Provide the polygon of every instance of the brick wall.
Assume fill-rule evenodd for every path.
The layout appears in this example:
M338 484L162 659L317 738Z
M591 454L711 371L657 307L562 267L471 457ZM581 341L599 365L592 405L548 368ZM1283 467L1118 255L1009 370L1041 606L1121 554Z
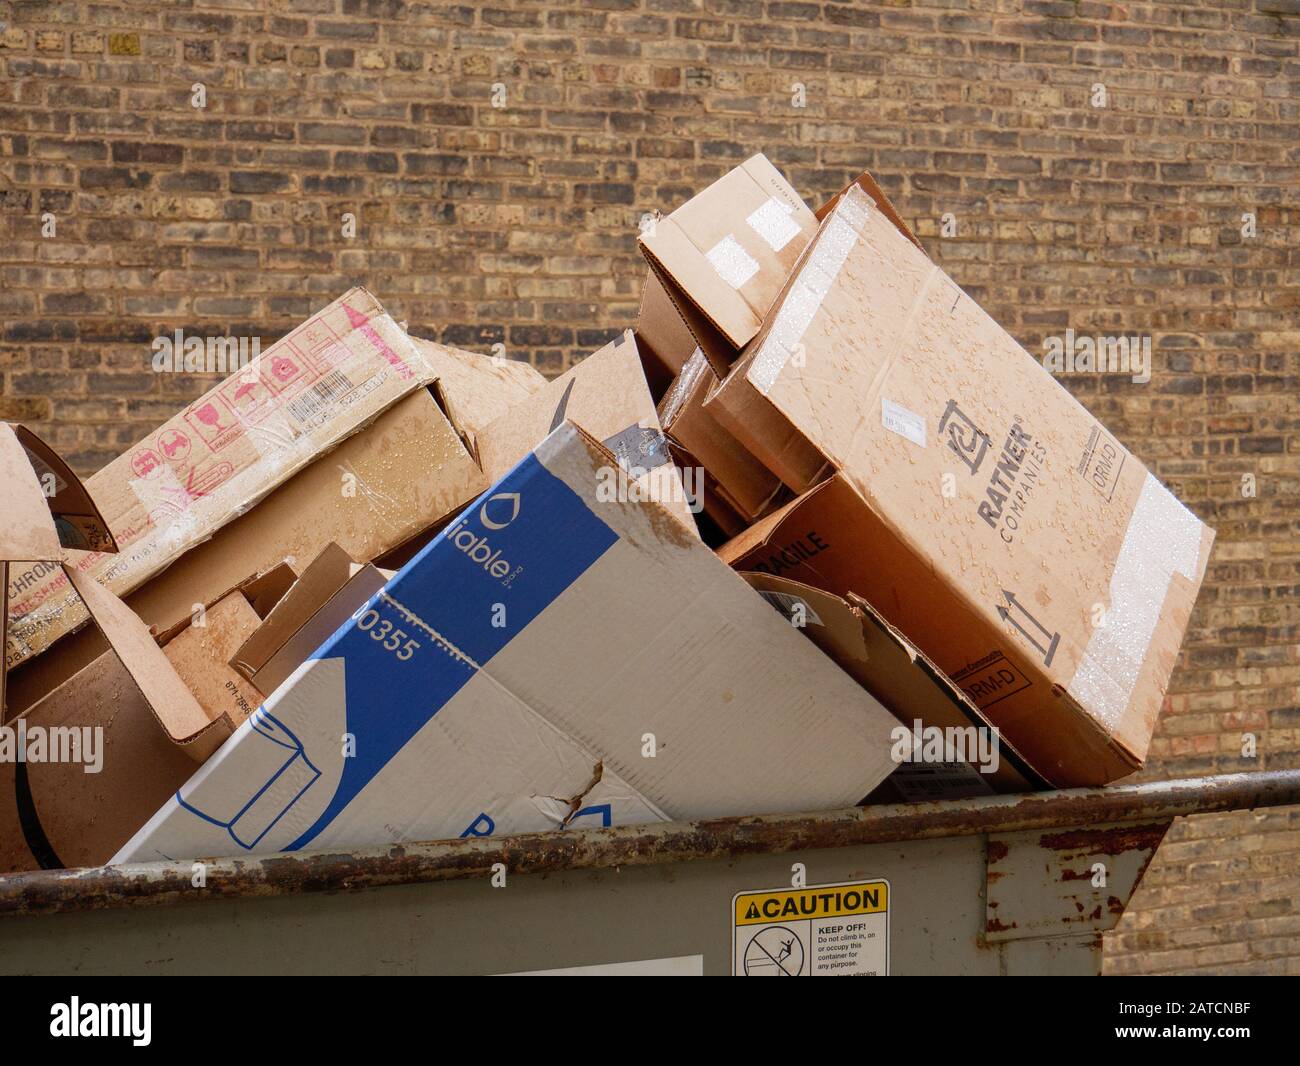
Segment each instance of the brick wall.
M473 349L497 344L553 373L633 320L643 271L634 243L641 214L671 207L755 150L765 151L813 202L868 166L938 261L1033 352L1062 331L1151 336L1155 370L1146 386L1117 375L1070 379L1073 391L1219 532L1219 540L1147 777L1281 767L1300 762L1297 478L1300 464L1300 0L1215 0L1191 3L987 0L877 3L664 0L500 1L482 7L398 0L0 0L0 417L30 422L91 471L211 382L149 371L150 338L176 331L274 337L351 284L365 283L418 332ZM1300 970L1300 814L1279 812L1196 819L1176 826L1108 949L1109 972L1211 969ZM1258 756L1241 758L1243 732L1257 736Z

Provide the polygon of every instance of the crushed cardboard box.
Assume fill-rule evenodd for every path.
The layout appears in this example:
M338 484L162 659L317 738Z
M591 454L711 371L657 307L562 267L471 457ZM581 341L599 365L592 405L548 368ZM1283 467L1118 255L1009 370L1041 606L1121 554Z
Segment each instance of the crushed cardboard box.
M853 591L865 599L968 691L1005 737L1054 785L1100 785L1141 767L1214 536L1053 378L912 243L856 184L829 211L747 354L744 373L749 385L840 473L832 488L815 487L723 554L752 569L745 547L758 538L758 552L798 564L787 574L815 585L818 573L838 566L831 592ZM997 688L982 683L1005 669L1014 682ZM846 539L862 545L849 559Z
M335 541L356 560L373 561L444 523L489 484L427 389L421 388L397 401L370 424L315 461L127 597L127 605L164 637L186 623L197 605L211 602L245 578L291 558L301 567ZM103 652L104 643L93 630L83 629L59 641L58 654L41 655L22 664L12 675L10 713L29 707Z
M846 806L858 802L894 769L888 755L891 714L775 613L669 512L656 503L598 499L601 472L617 460L567 421L524 458L353 616L123 848L114 861L329 847L552 828Z
M112 557L95 551L76 562L76 569L120 596L131 592L412 390L428 385L434 375L418 349L368 292L354 288L309 319L87 480L86 488L104 515L120 550ZM63 572L34 565L10 576L14 590L5 659L11 667L37 654L87 619Z
M15 560L43 562L60 567L109 649L86 675L73 677L54 705L39 707L0 728L0 867L14 869L59 863L50 835L57 837L75 861L104 861L114 849L94 847L104 843L103 828L118 817L117 807L98 790L105 782L134 780L147 772L147 764L119 756L112 736L126 737L125 746L133 748L132 734L166 737L188 772L217 746L219 725L200 704L142 622L112 593L65 561L65 551L92 549L113 554L117 549L111 529L81 482L58 456L26 428L0 423L0 485L9 511L0 538L0 578ZM65 840L61 830L73 825L89 828L93 840L72 830ZM7 581L0 585L0 618L6 617Z

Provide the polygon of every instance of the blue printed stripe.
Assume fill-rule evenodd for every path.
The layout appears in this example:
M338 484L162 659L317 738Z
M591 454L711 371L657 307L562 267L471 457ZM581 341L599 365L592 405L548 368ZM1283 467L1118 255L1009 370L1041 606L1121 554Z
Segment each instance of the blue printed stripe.
M285 850L302 849L334 819L417 732L457 695L479 667L487 663L615 543L618 535L597 518L578 495L529 454L402 569L369 604L316 652L313 659L344 658L347 730L356 737L356 756L346 759L341 781L325 812ZM406 659L407 640L417 643Z

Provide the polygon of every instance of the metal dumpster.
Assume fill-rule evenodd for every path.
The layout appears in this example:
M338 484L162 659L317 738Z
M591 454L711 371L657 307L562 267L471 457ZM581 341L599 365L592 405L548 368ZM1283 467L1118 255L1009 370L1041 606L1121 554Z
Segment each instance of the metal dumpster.
M364 850L0 875L0 972L29 974L360 973L500 974L596 967L608 972L659 972L780 976L857 973L997 975L1098 973L1103 933L1114 927L1172 820L1192 814L1300 803L1300 771L1278 771L992 798L382 847Z

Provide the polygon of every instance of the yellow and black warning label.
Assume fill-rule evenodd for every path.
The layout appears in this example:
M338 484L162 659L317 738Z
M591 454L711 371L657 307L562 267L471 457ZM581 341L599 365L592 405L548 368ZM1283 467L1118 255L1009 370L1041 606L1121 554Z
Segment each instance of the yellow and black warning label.
M733 974L748 976L796 976L887 975L889 959L889 883L883 879L787 889L759 890L739 893L733 897Z

